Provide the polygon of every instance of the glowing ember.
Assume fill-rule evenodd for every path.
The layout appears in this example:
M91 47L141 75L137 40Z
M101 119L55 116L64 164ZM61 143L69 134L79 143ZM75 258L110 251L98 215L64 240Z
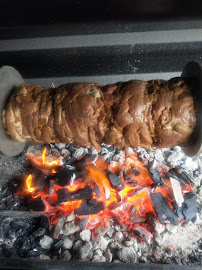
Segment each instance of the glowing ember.
M43 172L51 174L52 187L50 193L50 179L41 191L36 194L36 188L32 186L32 175L30 174L26 180L26 192L30 193L35 192L32 198L41 198L45 206L45 212L50 214L50 224L56 224L59 217L68 215L72 213L78 213L77 218L80 219L87 214L87 221L86 228L93 229L100 225L108 224L110 219L124 226L133 234L134 230L140 225L148 230L152 230L151 223L147 219L153 217L157 218L150 196L151 193L156 193L160 192L166 199L171 210L173 209L172 204L174 197L171 182L167 179L163 179L165 186L154 186L154 182L151 178L148 170L143 162L139 161L135 153L126 157L124 165L117 162L108 165L100 156L95 162L87 161L85 165L85 171L82 171L82 178L77 177L73 169L71 178L65 186L61 186L57 184L57 173L54 166L59 166L64 169L59 160L48 160L47 155L47 148L45 148L42 155L38 156L29 154L27 155L30 160L40 168ZM112 184L112 180L118 182L120 188L115 188ZM182 194L190 190L190 186L186 184L186 187L182 190ZM107 175L111 173L111 180Z
M52 83L52 87L55 88L55 86L53 82Z

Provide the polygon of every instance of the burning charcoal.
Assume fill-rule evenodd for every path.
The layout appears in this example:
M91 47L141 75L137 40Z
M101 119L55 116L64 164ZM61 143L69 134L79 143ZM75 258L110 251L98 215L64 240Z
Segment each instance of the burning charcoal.
M133 197L137 195L141 192L142 192L143 188L143 187L140 186L140 187L133 189L132 189L127 192L127 196L129 197Z
M50 248L53 243L53 239L46 235L44 235L42 239L39 241L41 242L39 242L42 249L46 249L46 250L50 249Z
M75 177L76 176L75 171L71 170L68 170L68 169L64 167L65 168L61 168L58 172L58 173L55 174L56 180L56 184L63 187L69 184L73 176Z
M63 246L63 248L66 249L71 249L73 245L73 241L71 240L67 237L64 239Z
M37 192L39 192L43 189L49 178L50 177L37 168L35 168L32 174L34 175L33 180L33 186L36 187L37 187Z
M151 241L153 237L151 233L144 228L139 226L137 227L135 227L134 232L137 236L138 236L148 244L151 244Z
M34 211L44 211L45 209L46 208L44 203L41 197L39 197L35 199L30 199L27 204L28 204L28 208Z
M174 207L174 211L178 216L179 217L184 220L189 221L194 220L195 216L196 218L197 211L197 207L196 194L192 193L194 192L190 192L186 194L185 194L184 198L184 202L182 203L182 207L178 207L178 206L174 204L173 207Z
M85 231L84 229L81 233L80 231L80 237L83 241L90 242L91 238L91 231L87 229Z
M174 168L173 168L168 172L171 174L175 176L176 176L176 177L180 182L183 186L184 187L186 186L186 182L187 183L193 186L194 184L195 186L195 183L191 176L185 171L180 171L182 170L178 167Z
M122 205L122 203L120 202L114 201L110 203L107 207L109 210L113 210Z
M63 214L61 214L57 221L57 223L54 230L54 238L57 238L59 235L63 227L66 220L66 216Z
M176 174L174 174L170 172L174 169L172 169L168 172L163 172L163 176L168 179L173 178L179 182L182 188L186 188L186 184L185 181L175 175Z
M89 218L87 215L86 217L82 217L79 222L79 224L78 224L81 230L84 230L85 229L88 222Z
M108 222L106 223L108 224L103 224L98 226L98 227L95 228L95 233L99 236L97 237L102 236L103 236L110 231L111 228Z
M54 192L54 182L55 181L51 180L49 182L49 196L52 196Z
M74 212L72 212L67 216L66 217L66 222L69 222L75 220L76 216L75 216Z
M109 173L108 176L108 178L111 184L112 188L116 189L117 190L123 190L125 188L125 184L121 181L120 177L119 177L114 173Z
M173 194L176 202L179 207L181 207L183 202L184 202L184 197L183 199L180 183L174 178L170 177L170 181L172 186Z
M92 190L96 195L97 198L100 198L101 194L101 192L99 187L96 183Z
M32 233L32 235L34 238L38 238L43 236L43 234L44 236L46 232L45 228L38 228L37 230Z
M179 224L178 218L175 213L171 209L169 204L165 197L159 192L155 193L151 193L150 195L152 203L153 203L154 209L158 217L158 218L161 223L165 223L166 221L170 221L172 224L177 225Z
M151 177L154 182L155 186L167 186L167 184L161 176L159 172L151 167L149 170L150 177Z
M103 210L104 210L104 206L103 202L100 202L94 199L91 200L83 201L80 206L79 208L74 210L74 213L79 216L83 215L87 215L96 214Z
M93 194L92 195L92 190L90 186L86 186L83 188L73 192L69 192L68 190L64 188L65 189L60 189L57 191L58 199L58 203L60 203L69 201L73 201L87 199L91 199Z
M124 262L129 263L133 263L137 261L137 256L136 252L133 247L123 247L123 248L119 250L117 254L119 259Z
M47 228L45 229L49 228L49 221L47 216L42 216L40 219L40 226L43 228Z

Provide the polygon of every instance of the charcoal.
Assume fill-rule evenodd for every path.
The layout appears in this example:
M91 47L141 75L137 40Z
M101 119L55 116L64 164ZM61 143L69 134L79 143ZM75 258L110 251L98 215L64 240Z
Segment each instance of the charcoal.
M58 241L54 244L54 249L57 250L61 248L63 244L63 239L62 239Z
M96 195L97 198L100 198L101 196L101 192L99 187L96 183L92 190Z
M159 172L152 168L151 169L150 167L149 172L151 178L154 182L154 186L165 186L167 185L163 178L161 176Z
M12 239L12 241L16 240L17 236L16 238L16 230L14 229L10 230L9 230L6 235L9 239Z
M81 230L84 230L85 229L88 222L89 218L87 215L86 217L82 217L80 220L78 225Z
M75 173L75 177L76 175L75 171L67 169L68 168L62 167L64 168L61 168L55 176L56 178L56 184L63 187L69 184L70 184L71 179Z
M22 228L25 229L29 228L29 224L26 222L19 220L14 220L11 224L11 225L14 229L18 229Z
M49 182L49 196L52 196L54 192L54 181L51 179Z
M33 180L33 184L31 184L35 187L37 187L37 191L39 192L43 189L49 178L49 176L44 173L40 170L36 168L35 169L32 174L34 175L32 182Z
M178 180L182 183L184 183L184 185L186 185L185 183L192 185L192 186L196 184L195 183L193 179L185 170L181 171L180 167L175 167L177 168L173 168L168 172L176 176Z
M186 188L186 182L175 174L171 172L173 169L168 172L163 172L163 177L167 178L168 179L172 178L171 177L179 181L180 184L182 188Z
M140 191L144 188L140 186L140 187L133 189L132 189L127 192L127 196L129 197L133 197L139 194L140 192Z
M109 210L113 210L122 205L122 203L115 201L114 201L110 203L107 207Z
M73 241L71 240L67 237L66 237L63 242L63 248L66 249L71 249L73 245Z
M68 160L67 160L65 164L67 165L71 165L75 164L78 160L75 156L73 156Z
M120 177L119 177L114 173L108 173L108 178L112 187L113 188L117 190L123 190L125 188L125 184L123 183Z
M37 197L39 198L31 199L29 200L27 204L28 204L28 208L34 211L44 211L45 209L46 208L44 203L41 197Z
M40 245L42 249L46 249L46 250L50 249L50 248L53 243L53 239L46 235L44 235L42 239L40 241Z
M80 232L80 238L84 241L89 242L91 239L91 231L89 229L85 229L87 230L82 230L84 231Z
M44 234L45 236L46 230L45 228L38 228L37 230L32 233L32 235L34 238L38 238L43 236Z
M41 217L40 218L40 226L43 228L47 228L45 229L49 228L49 220L47 216L43 216Z
M166 223L164 222L168 221L175 225L178 225L179 223L177 215L174 213L165 197L159 192L155 193L151 193L150 195L152 203L153 203L154 209L157 215L159 220L162 223Z
M54 230L54 238L57 238L59 235L61 231L66 220L66 216L63 214L61 214L58 219L57 222L57 223Z
M26 254L26 257L29 258L34 257L38 257L40 255L41 251L42 250L34 248L33 250L29 250Z
M185 194L184 198L184 202L183 202L181 207L178 207L177 204L173 203L174 212L176 213L178 217L184 220L189 221L194 221L194 220L196 217L197 211L197 207L196 194L192 193L194 192L190 192L186 194Z
M71 192L66 189L60 189L57 191L58 199L58 203L66 202L67 201L71 201L87 199L91 199L93 194L92 195L92 190L90 186L85 186L85 187L76 191Z
M4 239L4 242L2 246L2 252L4 256L9 257L13 255L15 251L15 246L14 246L12 241L9 239Z
M139 226L137 226L136 228L135 226L134 233L138 236L144 241L148 244L151 244L151 241L153 237L152 234L143 227Z
M93 200L87 200L82 202L79 208L74 210L74 213L79 216L82 215L87 215L96 214L103 210L104 210L104 206L103 202L100 202L95 199L91 199Z
M29 237L25 239L23 240L25 241L20 241L21 244L18 244L18 248L17 251L20 256L23 257L27 254L27 252L35 247L35 244L33 238Z
M170 177L170 182L172 187L173 193L175 200L175 201L179 207L181 207L183 202L184 202L184 199L182 195L181 187L179 181L172 177Z

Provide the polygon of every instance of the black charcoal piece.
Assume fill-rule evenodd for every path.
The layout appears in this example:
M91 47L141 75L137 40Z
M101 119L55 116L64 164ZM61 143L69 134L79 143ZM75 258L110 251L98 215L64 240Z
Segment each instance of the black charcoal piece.
M85 186L85 187L76 191L72 192L68 191L66 188L60 189L57 192L58 198L58 202L59 204L63 202L70 201L80 200L87 199L91 199L93 194L92 195L92 190L90 186Z
M37 190L38 192L42 190L47 182L49 177L49 176L44 173L40 170L36 168L35 169L32 174L34 175L33 178L33 184L31 184L35 187L37 187Z
M41 251L38 249L34 248L33 250L29 250L26 254L26 257L29 258L38 257L40 255Z
M69 184L71 180L71 179L75 173L75 171L71 170L68 169L64 167L65 168L61 168L58 172L58 173L55 174L56 182L56 184L63 187Z
M26 222L19 220L14 220L11 224L11 226L15 229L21 229L19 228L25 229L29 228L29 224Z
M65 164L68 165L72 165L78 161L78 159L74 156L73 156L68 160L67 160Z
M162 224L166 222L166 221L170 221L172 224L177 225L179 224L178 218L177 216L171 208L166 198L159 192L155 193L151 193L150 195L152 203L153 203L154 209L157 215L159 220Z
M150 176L154 182L155 186L165 186L167 185L163 178L161 176L159 172L152 168L150 168L149 171Z
M45 209L45 205L42 199L40 198L42 197L37 197L39 198L31 199L28 201L28 208L34 211L44 211Z
M101 192L99 187L96 183L92 190L92 192L94 192L97 198L100 198L101 196Z
M87 200L82 202L79 208L74 210L74 213L79 216L85 215L89 215L96 214L103 210L104 210L104 206L103 202L100 202L94 199L90 200Z
M57 250L61 248L64 241L65 240L61 239L57 241L54 245L54 249Z
M134 233L138 236L144 241L148 244L151 244L152 238L153 238L151 233L144 228L145 227L137 226L136 228L135 226Z
M114 201L110 203L107 207L109 210L113 210L122 205L122 203L115 201Z
M196 218L197 211L197 207L196 194L192 193L194 192L190 192L184 195L184 201L181 207L178 207L177 204L173 203L174 212L175 212L178 217L186 221L194 221Z
M113 188L117 190L123 190L125 188L125 184L122 182L121 178L114 173L108 173L108 178L112 187Z
M49 220L47 216L43 216L41 217L40 218L40 225L43 229L44 228L48 229L49 227Z
M43 236L44 234L45 236L46 230L45 228L38 228L37 230L32 233L32 235L34 238L38 238Z
M13 256L12 255L15 251L15 247L13 241L9 239L4 239L4 241L2 247L2 251L3 255L5 255L7 257Z
M179 179L185 183L192 185L192 186L195 185L194 179L184 170L182 171L180 167L175 167L177 168L173 168L169 171L170 173L175 175Z

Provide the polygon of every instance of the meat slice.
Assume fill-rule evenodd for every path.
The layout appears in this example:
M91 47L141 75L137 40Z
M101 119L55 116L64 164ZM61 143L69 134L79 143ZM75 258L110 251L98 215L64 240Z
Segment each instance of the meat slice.
M31 86L23 84L18 87L11 97L2 115L4 126L7 132L14 140L23 141L35 141L41 143L50 143L59 142L81 146L87 146L94 145L99 152L101 142L117 146L120 148L128 146L137 147L143 147L147 149L170 147L187 144L194 129L196 121L194 102L191 92L191 84L181 78L174 78L169 81L155 80L147 82L134 80L105 86L102 86L96 83L71 83L65 84L57 88L45 88L37 85Z

